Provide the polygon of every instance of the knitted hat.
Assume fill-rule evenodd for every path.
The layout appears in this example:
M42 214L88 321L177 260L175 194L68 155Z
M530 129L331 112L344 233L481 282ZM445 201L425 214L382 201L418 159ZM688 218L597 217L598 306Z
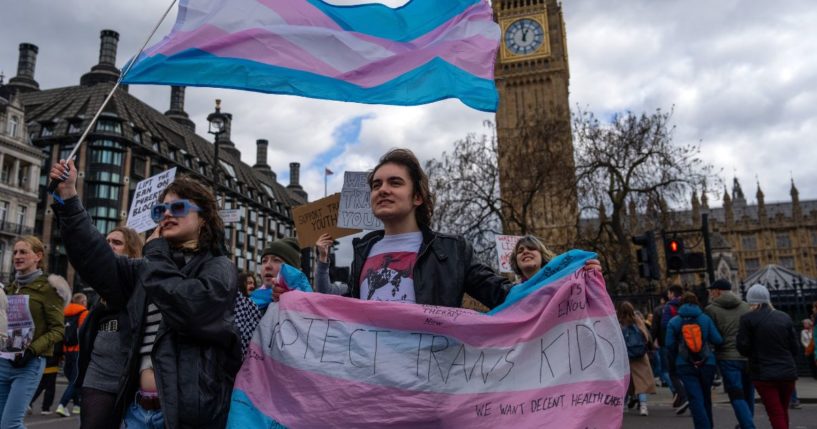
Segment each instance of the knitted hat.
M770 296L769 292L767 288L761 284L754 284L748 291L746 295L746 301L750 304L770 304Z
M279 257L286 263L296 268L300 269L301 265L301 251L298 241L294 238L285 238L283 239L275 240L266 247L262 253L262 257L269 255L273 255Z
M726 290L727 291L732 289L732 285L731 284L728 280L724 279L719 279L715 281L707 288L710 289Z

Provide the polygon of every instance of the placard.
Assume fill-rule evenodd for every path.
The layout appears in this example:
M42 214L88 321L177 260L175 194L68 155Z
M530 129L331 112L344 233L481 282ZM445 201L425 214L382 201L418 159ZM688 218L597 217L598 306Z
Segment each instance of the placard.
M499 271L502 273L512 273L513 271L510 260L510 258L516 244L521 237L520 236L500 235L495 236L497 254L499 266Z
M361 229L355 229L341 228L337 226L340 201L340 193L337 193L305 205L297 206L292 208L292 212L298 239L301 248L307 248L315 245L315 243L320 236L325 233L329 234L335 239L361 232Z
M29 299L29 295L13 295L8 297L7 319L8 317L7 334L4 343L0 344L0 358L13 360L17 354L23 353L33 340L35 325L30 310Z
M236 223L240 221L241 209L222 209L224 210L219 210L219 214L224 224Z
M368 172L347 172L344 173L344 182L341 194L340 205L340 212L338 222L338 227L349 228L356 228L366 230L379 230L384 228L383 223L378 219L373 214L370 202L370 188L368 182Z
M138 183L136 187L127 220L127 226L140 233L156 227L156 223L151 219L151 210L154 205L158 203L158 197L171 182L175 179L176 171L176 166L163 172L143 180Z

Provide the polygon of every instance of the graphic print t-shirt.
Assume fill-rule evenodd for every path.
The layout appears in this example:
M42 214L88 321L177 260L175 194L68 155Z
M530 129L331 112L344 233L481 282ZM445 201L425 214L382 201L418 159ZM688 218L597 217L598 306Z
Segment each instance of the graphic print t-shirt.
M366 300L389 301L396 301L412 303L416 302L413 277L413 270L422 241L422 233L417 231L409 233L385 236L373 246L363 266L362 273L360 279L360 299Z

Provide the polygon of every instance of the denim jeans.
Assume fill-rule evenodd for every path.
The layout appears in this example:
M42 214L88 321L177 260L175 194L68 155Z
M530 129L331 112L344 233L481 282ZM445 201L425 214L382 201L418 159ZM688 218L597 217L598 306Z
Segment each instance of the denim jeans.
M40 356L31 360L24 368L14 368L9 360L0 358L0 426L4 429L19 429L24 428L23 423L27 408L38 386L45 367L45 359Z
M164 429L164 419L162 410L144 410L138 403L134 402L128 408L124 417L123 423L121 427L123 429Z
M695 429L712 429L713 425L711 391L716 369L715 365L705 365L700 368L696 368L690 365L678 365L677 370L685 389L689 403L689 407L692 414Z
M670 365L670 356L668 348L665 346L660 349L662 364L662 368L663 372L662 379L666 378L665 382L669 385L671 393L679 395L680 402L684 402L688 400L686 392L682 381L678 375L677 370L673 371L674 364Z
M755 429L753 421L754 411L754 400L755 396L754 387L749 377L748 371L747 362L742 360L722 360L718 362L723 380L725 390L729 397L732 407L741 429Z
M78 366L79 352L65 352L64 369L64 373L69 382L60 400L59 404L63 406L68 406L69 401L73 400L75 407L80 405L79 391L75 386L78 374Z

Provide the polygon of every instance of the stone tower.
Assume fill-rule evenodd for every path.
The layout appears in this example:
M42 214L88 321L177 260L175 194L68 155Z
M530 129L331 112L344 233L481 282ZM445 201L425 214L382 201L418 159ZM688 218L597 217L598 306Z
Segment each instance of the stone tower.
M558 251L568 249L576 240L577 198L568 95L569 73L565 27L561 6L556 0L493 0L494 14L502 32L495 73L500 99L496 117L499 157L500 187L501 197L511 203L504 209L505 219L504 230L506 234L532 233L544 239L546 244Z

